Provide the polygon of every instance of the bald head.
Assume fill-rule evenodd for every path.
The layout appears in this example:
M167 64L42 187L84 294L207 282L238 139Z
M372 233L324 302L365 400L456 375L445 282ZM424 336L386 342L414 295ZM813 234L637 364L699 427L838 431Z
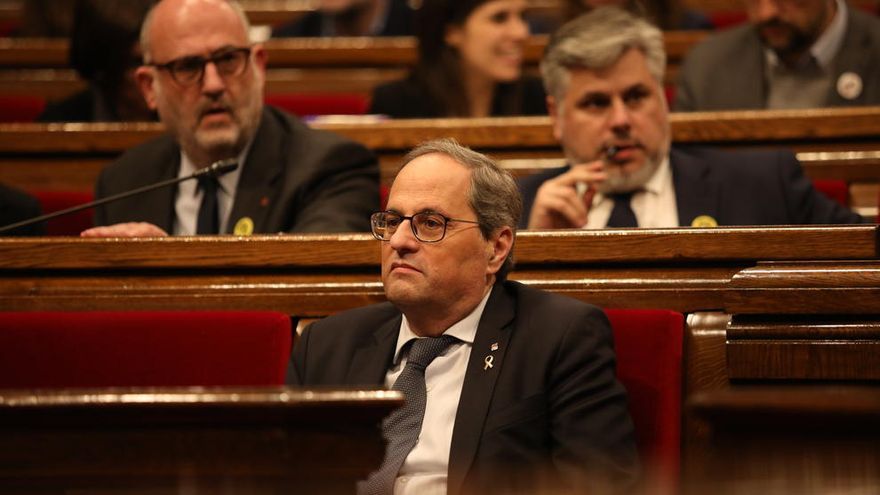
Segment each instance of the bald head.
M207 24L221 29L231 29L230 33L241 39L242 44L248 44L250 24L244 11L236 0L162 0L151 9L143 22L140 34L140 42L145 62L150 63L165 60L161 57L165 42L175 43L180 38L180 34L191 28L193 23Z

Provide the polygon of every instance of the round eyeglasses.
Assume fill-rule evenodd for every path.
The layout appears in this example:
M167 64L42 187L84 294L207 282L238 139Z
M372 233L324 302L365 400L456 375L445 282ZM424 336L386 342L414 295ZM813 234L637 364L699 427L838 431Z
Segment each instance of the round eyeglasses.
M174 81L183 86L189 86L201 81L204 76L205 66L209 63L213 63L219 75L223 77L238 76L242 74L247 66L251 51L251 47L226 47L212 53L209 57L197 56L188 56L175 59L163 64L146 64L155 68L168 71Z
M380 211L372 214L370 218L372 234L380 241L389 241L404 220L409 220L412 232L417 240L428 243L441 241L445 236L449 222L457 222L475 224L480 224L476 221L464 220L450 218L438 213L429 211L417 213L410 216L404 216L391 211Z

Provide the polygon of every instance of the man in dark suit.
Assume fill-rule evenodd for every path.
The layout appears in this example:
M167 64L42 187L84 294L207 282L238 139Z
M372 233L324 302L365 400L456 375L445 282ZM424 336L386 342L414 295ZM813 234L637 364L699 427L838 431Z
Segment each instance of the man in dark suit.
M387 209L371 216L374 237L382 241L382 280L388 302L337 314L308 326L295 347L287 382L307 386L340 385L384 385L407 392L407 405L382 423L388 446L382 467L358 487L359 493L603 493L631 482L637 471L637 458L624 389L616 380L612 336L608 321L599 308L506 280L521 203L514 179L490 159L447 140L426 143L409 154L391 189ZM422 363L421 393L409 387L410 361ZM424 365L418 348L443 341L438 357ZM397 424L414 425L403 433Z
M751 22L714 35L694 47L687 55L680 71L674 109L681 111L707 111L731 109L804 108L835 106L863 106L880 104L880 22L877 16L860 11L855 4L848 6L846 0L745 0L745 9Z
M162 0L148 14L142 27L141 42L145 63L135 74L149 107L157 110L169 133L133 149L103 171L95 188L98 199L165 179L187 176L220 160L234 158L241 167L212 181L186 181L181 184L96 208L96 225L108 225L84 231L85 236L122 236L219 233L246 235L253 233L366 231L369 227L365 219L379 202L377 164L374 156L360 145L330 133L309 129L296 118L263 106L266 52L261 44L249 44L248 22L239 4L230 0Z
M656 227L779 224L858 223L864 220L815 190L792 153L777 151L730 152L672 146L667 105L662 86L665 56L661 31L647 22L619 8L600 8L561 27L550 41L542 66L553 129L570 165L524 179L520 185L526 206L523 222L528 228L551 228Z

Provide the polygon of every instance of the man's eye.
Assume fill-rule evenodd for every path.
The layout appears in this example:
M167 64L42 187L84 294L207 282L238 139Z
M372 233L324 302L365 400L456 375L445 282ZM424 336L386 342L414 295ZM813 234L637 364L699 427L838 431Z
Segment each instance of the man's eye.
M388 228L395 228L401 223L401 219L398 217L393 217L391 218L386 218L385 221L385 226Z
M173 69L179 72L192 72L199 71L204 64L204 60L200 57L192 57L190 58L186 58L179 61L174 64Z
M423 227L431 230L440 229L442 228L444 223L443 220L437 217L426 217L421 219L420 224Z
M610 98L599 96L594 96L582 99L578 104L579 108L590 110L600 110L606 108L610 105Z
M635 88L624 93L624 102L628 105L632 105L637 104L641 102L647 98L651 94L648 90L644 88Z

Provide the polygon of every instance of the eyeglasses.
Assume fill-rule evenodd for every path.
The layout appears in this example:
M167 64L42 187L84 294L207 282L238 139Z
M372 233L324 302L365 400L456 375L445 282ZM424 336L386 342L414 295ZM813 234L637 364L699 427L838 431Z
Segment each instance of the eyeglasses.
M205 67L208 63L213 63L219 75L225 77L241 75L245 70L251 51L251 47L227 47L213 52L210 57L196 56L188 56L175 59L163 64L148 64L149 66L168 71L173 79L182 86L188 86L201 81L204 75Z
M476 221L453 219L438 213L429 211L422 212L409 216L405 216L389 211L382 211L371 214L371 227L374 237L381 241L389 241L404 220L409 220L412 231L417 240L428 243L438 242L445 237L448 222L456 222L480 224Z

